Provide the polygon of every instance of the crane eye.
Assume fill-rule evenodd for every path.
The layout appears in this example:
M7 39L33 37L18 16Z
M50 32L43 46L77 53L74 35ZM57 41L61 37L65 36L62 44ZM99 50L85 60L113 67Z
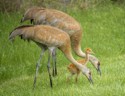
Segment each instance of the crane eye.
M91 72L89 72L89 75L91 75Z

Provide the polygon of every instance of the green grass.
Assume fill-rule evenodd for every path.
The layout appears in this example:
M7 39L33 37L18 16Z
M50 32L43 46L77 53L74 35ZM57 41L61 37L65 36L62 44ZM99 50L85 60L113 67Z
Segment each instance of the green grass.
M79 21L84 31L83 30L82 48L91 47L96 54L95 54L99 59L101 63L102 75L100 78L93 66L89 62L88 67L92 70L93 82L94 80L94 85L89 84L89 83L85 77L80 74L77 85L74 81L73 77L70 82L66 83L66 77L70 74L67 70L67 66L69 62L58 49L57 62L58 72L58 76L53 78L53 87L51 90L49 83L49 79L46 66L48 53L46 52L41 63L41 66L38 78L37 79L37 83L36 90L32 91L36 62L38 60L41 50L32 42L29 43L24 41L17 38L13 44L8 40L9 33L16 27L20 25L19 22L22 15L19 13L4 14L0 13L0 96L42 96L40 95L47 96L125 96L125 74L124 76L125 70L125 29L125 7L121 7L117 5L108 5L103 7L95 8L83 11L68 11L68 13ZM77 60L79 57L74 55Z

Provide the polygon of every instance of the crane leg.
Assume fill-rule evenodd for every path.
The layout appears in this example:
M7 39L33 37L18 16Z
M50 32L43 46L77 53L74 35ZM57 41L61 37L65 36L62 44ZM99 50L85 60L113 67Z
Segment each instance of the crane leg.
M77 74L75 80L76 84L78 80L78 75L80 74Z
M54 49L52 53L53 65L53 76L56 76L57 75L57 71L56 62L56 49Z
M69 81L74 74L71 73L67 78L67 83Z
M40 57L36 64L36 72L34 77L34 81L33 88L34 89L36 85L36 80L38 73L39 68L40 66L40 62L42 59L42 57L44 53L46 50L45 48L42 48L42 53L41 51Z
M50 71L50 58L52 55L50 51L49 54L47 67L49 75L50 83L51 89L53 87L52 84L52 79Z

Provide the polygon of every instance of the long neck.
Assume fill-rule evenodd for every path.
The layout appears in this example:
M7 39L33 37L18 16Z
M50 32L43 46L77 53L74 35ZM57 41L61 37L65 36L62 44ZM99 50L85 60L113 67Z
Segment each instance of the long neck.
M87 64L89 60L89 55L86 51L85 55L86 54L85 60L84 64Z
M82 71L84 68L84 66L76 61L73 57L71 51L72 50L66 50L68 51L63 51L63 52L69 61L73 64L80 70Z

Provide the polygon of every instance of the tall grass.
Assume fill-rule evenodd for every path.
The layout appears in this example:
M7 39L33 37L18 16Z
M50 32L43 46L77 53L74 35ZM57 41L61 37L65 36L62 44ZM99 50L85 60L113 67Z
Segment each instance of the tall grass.
M97 8L89 9L84 11L76 10L78 11L71 10L67 12L76 19L80 22L83 29L83 38L81 43L83 50L87 47L91 47L96 54L95 54L99 59L101 63L102 75L100 78L93 66L89 62L88 66L92 71L93 78L94 82L94 85L89 84L86 78L81 73L77 85L74 81L73 77L70 82L66 83L66 78L69 73L67 70L67 66L69 62L58 49L57 62L58 72L58 76L53 78L53 87L51 90L49 83L49 79L46 66L48 53L46 52L42 60L39 75L37 79L37 84L36 89L32 92L32 87L35 70L35 64L39 57L41 50L32 42L29 43L24 41L17 38L13 44L8 40L8 35L16 26L20 25L19 22L22 15L20 13L4 14L0 14L0 96L39 96L43 95L48 96L125 96L125 75L124 77L125 69L125 33L124 35L125 29L125 7L121 7L117 5L110 5L109 5ZM78 56L74 55L76 59L80 59ZM25 24L29 24L28 22Z

